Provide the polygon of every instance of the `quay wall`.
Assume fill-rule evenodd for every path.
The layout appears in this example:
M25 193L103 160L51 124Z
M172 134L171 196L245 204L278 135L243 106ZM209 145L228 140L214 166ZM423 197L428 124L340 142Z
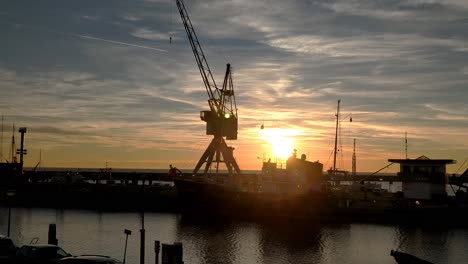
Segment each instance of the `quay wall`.
M44 170L36 172L25 170L25 176L38 181L49 179L78 175L82 176L85 180L125 180L129 181L134 180L143 180L141 179L156 181L173 181L172 177L166 172L154 171L113 171L110 173L103 173L103 171L97 170L78 170L70 171ZM338 181L377 181L396 182L401 181L401 177L396 175L378 175L380 174L373 175L359 174L355 176L347 175L336 175L332 177L324 172L323 179L331 181L333 180ZM247 177L254 177L260 173L242 173ZM191 176L191 173L183 173L184 176Z

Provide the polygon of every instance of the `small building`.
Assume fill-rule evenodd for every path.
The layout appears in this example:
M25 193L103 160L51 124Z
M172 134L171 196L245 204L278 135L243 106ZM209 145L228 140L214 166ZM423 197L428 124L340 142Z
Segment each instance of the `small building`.
M398 176L400 176L402 180L402 190L405 198L409 199L432 200L442 199L447 196L446 189L447 180L446 171L446 165L456 163L456 160L446 159L430 159L425 156L422 156L416 159L389 159L388 162L399 163L400 165L400 172L398 172Z

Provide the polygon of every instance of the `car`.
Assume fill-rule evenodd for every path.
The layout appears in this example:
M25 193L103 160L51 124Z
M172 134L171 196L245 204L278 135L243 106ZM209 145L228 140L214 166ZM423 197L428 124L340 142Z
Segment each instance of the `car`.
M69 257L61 259L59 263L62 264L121 264L123 263L119 260L115 259L108 256L98 255L80 255L82 256L77 256Z
M46 244L31 244L29 245L24 245L16 251L16 257L17 263L22 264L54 264L59 263L60 259L71 256L72 255L68 253L60 247L56 245Z
M0 235L0 263L14 263L15 258L17 249L18 249L15 245L11 238L4 236Z

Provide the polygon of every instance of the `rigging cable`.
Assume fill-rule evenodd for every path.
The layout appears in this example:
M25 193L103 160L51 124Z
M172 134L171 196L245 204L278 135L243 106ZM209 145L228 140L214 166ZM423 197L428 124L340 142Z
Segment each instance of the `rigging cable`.
M468 157L467 157L462 164L457 170L455 173L456 175L460 169L461 169L468 159Z
M170 18L170 25L169 40L170 45L172 42L173 25L173 6L174 4L172 0L170 0L171 4L170 7L171 11Z

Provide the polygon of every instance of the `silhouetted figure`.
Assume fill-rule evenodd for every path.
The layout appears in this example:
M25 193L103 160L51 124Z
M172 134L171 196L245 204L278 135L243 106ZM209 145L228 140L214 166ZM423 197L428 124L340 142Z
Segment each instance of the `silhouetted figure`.
M168 173L170 177L174 177L179 175L183 173L179 170L179 169L174 166L173 167L171 163L169 166L170 167L169 172L170 173Z

